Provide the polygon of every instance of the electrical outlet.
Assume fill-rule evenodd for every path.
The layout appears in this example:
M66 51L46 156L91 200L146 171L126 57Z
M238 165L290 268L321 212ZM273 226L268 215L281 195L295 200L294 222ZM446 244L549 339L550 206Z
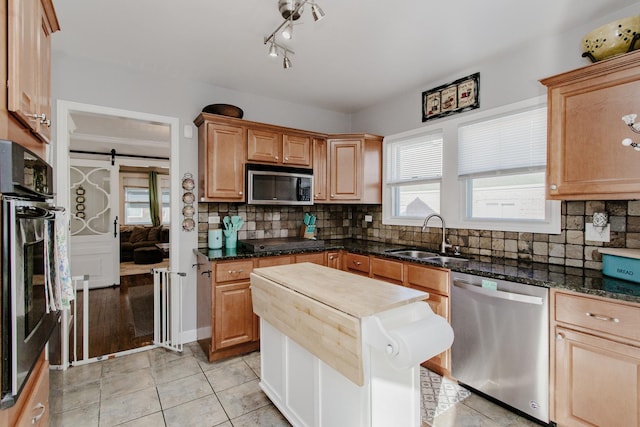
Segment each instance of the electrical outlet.
M372 222L372 215L365 215L364 219L366 223L367 222Z
M208 218L208 223L211 224L219 224L220 222L220 217L218 216L212 216Z
M592 223L585 223L585 241L602 242L610 242L610 224L608 224L604 227L594 227Z

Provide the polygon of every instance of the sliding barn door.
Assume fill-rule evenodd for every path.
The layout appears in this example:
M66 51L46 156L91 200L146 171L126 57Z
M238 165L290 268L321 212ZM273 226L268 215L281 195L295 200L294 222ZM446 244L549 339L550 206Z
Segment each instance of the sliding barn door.
M119 253L119 226L118 222L119 202L119 166L117 162L113 166L110 161L80 159L70 159L70 166L70 263L72 276L90 275L90 288L113 286L120 284Z

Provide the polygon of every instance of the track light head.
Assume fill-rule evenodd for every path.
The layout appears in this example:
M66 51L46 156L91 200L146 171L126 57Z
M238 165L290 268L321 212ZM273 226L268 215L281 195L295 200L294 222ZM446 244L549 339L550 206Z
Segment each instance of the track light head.
M283 29L281 34L283 38L289 40L292 38L293 32L293 24L290 20L285 26Z
M269 48L269 56L273 57L277 57L278 55L277 47L276 46L274 42L272 42Z
M290 69L292 66L292 64L289 58L285 55L283 61L283 68L286 69Z
M316 22L324 18L325 14L321 8L315 3L314 2L311 6L311 8L312 16L315 22Z

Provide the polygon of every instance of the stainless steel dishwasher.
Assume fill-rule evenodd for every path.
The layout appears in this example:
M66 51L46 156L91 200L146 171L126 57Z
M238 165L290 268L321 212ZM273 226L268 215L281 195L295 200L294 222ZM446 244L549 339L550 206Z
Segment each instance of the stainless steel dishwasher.
M451 271L451 322L455 336L451 350L452 362L452 375L461 383L545 423L549 422L549 392L548 379L549 371L548 288L459 273Z

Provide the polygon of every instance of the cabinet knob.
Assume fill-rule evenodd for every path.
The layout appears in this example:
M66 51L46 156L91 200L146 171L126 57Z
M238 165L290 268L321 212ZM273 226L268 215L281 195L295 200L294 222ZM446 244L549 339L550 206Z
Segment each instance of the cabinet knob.
M331 194L330 197L333 198L336 196L333 194Z
M353 259L353 263L357 266L360 266L361 264L361 262L354 260Z
M241 195L239 196L243 195L243 193L241 190L239 193L238 191L238 195Z
M279 160L279 156L275 156L275 160Z
M289 160L288 157L285 157L284 160L287 161Z
M555 339L556 337L556 341L560 341L564 340L565 337L563 333L557 333Z
M332 254L330 257L329 255L329 260L333 260L334 258L334 257Z
M557 190L557 186L556 184L552 184L549 186L550 190Z

